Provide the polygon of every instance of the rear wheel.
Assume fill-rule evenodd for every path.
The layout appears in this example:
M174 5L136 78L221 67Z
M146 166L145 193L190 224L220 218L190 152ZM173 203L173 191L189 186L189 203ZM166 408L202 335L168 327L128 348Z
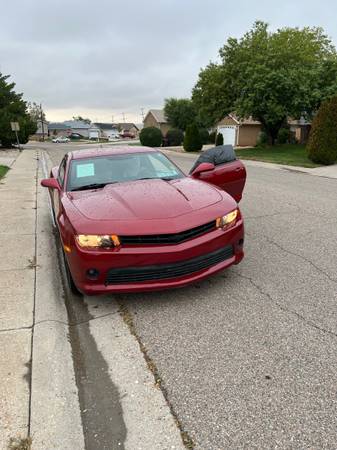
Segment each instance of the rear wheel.
M67 259L65 254L63 250L63 256L65 269L67 282L69 288L72 293L77 296L81 296L82 295L81 293L76 286L76 285L71 274L71 273Z

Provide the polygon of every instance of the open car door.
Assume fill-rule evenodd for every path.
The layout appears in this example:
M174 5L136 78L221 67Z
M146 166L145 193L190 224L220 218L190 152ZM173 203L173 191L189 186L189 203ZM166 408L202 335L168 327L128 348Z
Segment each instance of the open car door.
M229 193L238 203L241 200L246 180L246 171L245 167L241 161L236 159L235 153L232 146L218 146L205 151L198 159L192 168L190 174L195 178L215 185ZM200 170L204 167L207 170Z

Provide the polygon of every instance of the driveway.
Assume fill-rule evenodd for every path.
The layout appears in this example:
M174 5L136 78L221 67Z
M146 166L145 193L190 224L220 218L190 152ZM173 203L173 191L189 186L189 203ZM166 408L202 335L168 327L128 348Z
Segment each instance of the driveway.
M248 181L241 206L246 226L246 257L242 263L206 281L184 289L157 293L84 298L81 302L68 297L68 311L76 318L101 314L115 313L117 304L122 309L131 332L137 336L145 355L157 377L161 379L162 391L183 431L199 450L252 449L337 449L337 399L336 395L337 377L337 238L337 180L263 167L248 166ZM94 325L90 330L90 337L101 350L99 365L114 366L104 329ZM55 165L72 146L43 144ZM174 155L172 159L186 171L192 166L194 156ZM100 369L94 354L83 358L89 372Z

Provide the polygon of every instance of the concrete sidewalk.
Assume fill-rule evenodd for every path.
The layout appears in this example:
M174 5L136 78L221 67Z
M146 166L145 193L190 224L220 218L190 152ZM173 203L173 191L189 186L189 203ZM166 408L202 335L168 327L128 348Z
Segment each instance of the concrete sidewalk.
M1 250L0 267L0 300L1 304L0 313L0 375L2 382L0 386L0 449L6 449L9 439L18 435L27 436L29 430L30 378L31 347L34 306L35 264L35 245L37 164L36 151L29 154L24 152L16 161L15 168L10 170L5 178L1 180L0 191L0 246Z
M7 450L10 439L32 437L34 450L42 450L56 448L71 450L84 448L83 438L76 386L71 355L71 350L67 334L68 330L67 315L64 304L60 303L58 291L53 297L51 272L55 269L52 265L51 259L54 243L51 239L50 221L47 192L40 187L39 182L41 177L40 152L29 150L20 154L5 177L0 181L0 246L1 250L0 267L0 375L2 382L0 386L0 450ZM57 267L54 276L58 275Z

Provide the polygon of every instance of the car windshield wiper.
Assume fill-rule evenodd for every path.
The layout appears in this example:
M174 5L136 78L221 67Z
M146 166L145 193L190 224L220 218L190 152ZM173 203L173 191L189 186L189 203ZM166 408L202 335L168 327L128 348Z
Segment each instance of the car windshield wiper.
M173 177L141 177L143 178L138 178L135 180L134 181L144 180L155 179L160 179L165 181L169 181L177 178Z
M117 183L117 181L113 182L101 183L94 183L77 187L71 190L72 191L78 191L83 190L96 189L103 188L107 185L110 184Z

